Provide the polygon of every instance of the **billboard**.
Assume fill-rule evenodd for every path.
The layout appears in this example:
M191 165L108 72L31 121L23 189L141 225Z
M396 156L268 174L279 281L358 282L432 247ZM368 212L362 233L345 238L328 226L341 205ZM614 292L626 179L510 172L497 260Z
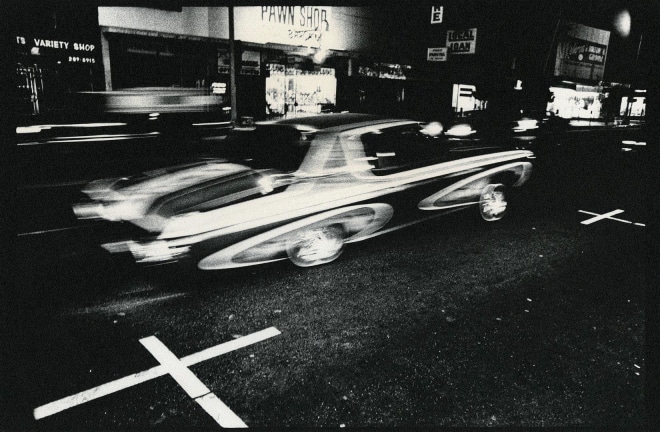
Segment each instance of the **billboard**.
M602 80L604 72L609 40L610 32L570 22L566 22L557 46L557 53L556 57L554 75L568 77L576 79L597 80Z

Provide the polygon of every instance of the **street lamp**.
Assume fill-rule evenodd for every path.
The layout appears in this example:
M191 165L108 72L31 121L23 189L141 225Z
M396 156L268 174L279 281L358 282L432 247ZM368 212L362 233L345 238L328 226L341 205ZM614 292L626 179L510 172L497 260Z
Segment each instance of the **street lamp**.
M321 47L319 47L317 51L314 54L312 58L313 58L314 63L319 64L323 64L325 61L328 55L328 51L325 49Z
M613 27L617 34L623 38L628 38L632 25L632 19L630 13L627 9L623 9L616 14L613 19ZM640 32L635 61L635 66L632 70L637 70L639 66L639 58L643 36L643 32ZM625 116L629 118L632 110L632 100L635 95L631 93L628 97ZM632 82L631 85L635 85Z
M614 29L621 37L626 38L629 36L631 27L631 17L629 11L626 9L619 11L614 17L613 22Z

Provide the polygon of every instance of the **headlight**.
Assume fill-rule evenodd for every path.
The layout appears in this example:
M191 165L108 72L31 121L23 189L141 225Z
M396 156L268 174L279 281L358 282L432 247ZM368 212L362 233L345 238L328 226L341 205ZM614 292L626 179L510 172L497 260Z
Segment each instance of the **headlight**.
M139 218L143 216L143 205L134 201L121 201L104 206L101 211L101 216L106 219L112 221L127 220L131 220Z
M517 132L521 132L523 131L530 130L538 128L538 121L533 119L526 119L522 120L519 120L513 130Z
M97 203L81 203L73 205L73 211L75 215L78 219L99 219L103 217L104 208L101 204Z
M181 258L188 254L190 247L186 246L170 247L166 241L153 241L155 242L143 243L129 243L128 247L137 263L159 263L176 260Z
M442 133L444 129L441 123L436 121L437 122L431 122L426 125L422 131L427 135L431 136L432 137L436 137L442 134Z
M263 177L257 182L259 187L262 194L265 195L273 191L274 190L273 183L273 178L269 176L264 176L266 177Z
M448 130L447 130L445 134L451 136L459 136L457 137L467 136L475 133L476 132L470 125L466 124L459 124L452 127Z

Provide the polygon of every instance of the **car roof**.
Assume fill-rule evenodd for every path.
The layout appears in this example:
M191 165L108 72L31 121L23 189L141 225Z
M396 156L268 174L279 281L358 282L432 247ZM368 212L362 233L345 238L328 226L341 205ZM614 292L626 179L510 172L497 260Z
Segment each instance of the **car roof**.
M370 122L381 122L391 120L377 115L358 113L333 113L331 114L324 114L312 116L285 119L265 122L257 122L258 125L283 125L300 126L320 130L332 128L359 123Z

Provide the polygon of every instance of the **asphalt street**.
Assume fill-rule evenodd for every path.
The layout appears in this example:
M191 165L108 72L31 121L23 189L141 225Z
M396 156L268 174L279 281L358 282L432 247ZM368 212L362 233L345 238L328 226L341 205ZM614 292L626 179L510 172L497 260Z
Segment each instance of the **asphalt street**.
M103 227L74 221L69 208L85 178L63 178L51 186L38 181L21 185L17 213L19 229L14 256L15 286L11 294L10 354L7 359L7 429L78 430L210 429L237 425L260 428L285 427L359 427L536 426L640 429L646 425L647 354L644 345L648 263L648 163L639 130L579 131L565 136L539 154L532 177L515 198L511 215L496 223L487 223L470 214L459 212L347 247L342 256L332 264L304 269L285 263L206 273L175 265L139 268L126 261L115 260L97 246ZM640 143L621 150L622 139Z

